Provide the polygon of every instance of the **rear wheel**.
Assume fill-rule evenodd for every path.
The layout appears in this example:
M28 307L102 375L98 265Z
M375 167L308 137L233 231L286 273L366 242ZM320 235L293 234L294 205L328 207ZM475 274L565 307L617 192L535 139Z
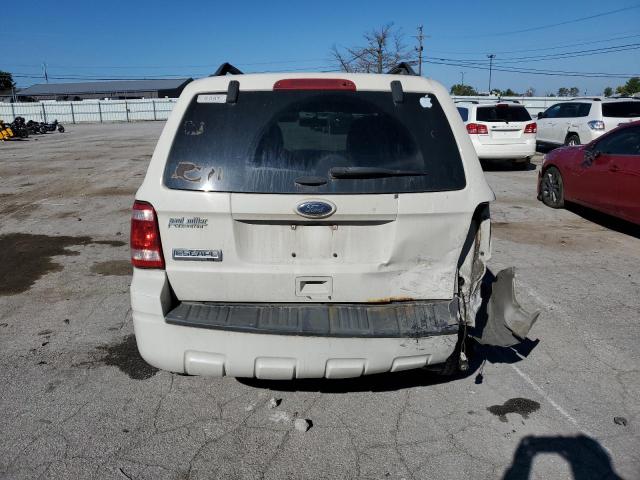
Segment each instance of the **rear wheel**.
M555 167L551 166L543 172L541 183L541 191L542 201L548 206L552 208L560 208L564 207L564 192L562 176L559 170Z
M576 134L570 134L566 137L565 141L565 145L570 146L574 146L579 145L581 144L579 136Z

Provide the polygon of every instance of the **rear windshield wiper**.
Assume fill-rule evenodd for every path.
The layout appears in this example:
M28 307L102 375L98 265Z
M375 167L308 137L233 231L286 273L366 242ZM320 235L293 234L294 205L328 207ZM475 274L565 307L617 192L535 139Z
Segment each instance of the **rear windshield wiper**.
M397 170L372 167L332 167L329 171L332 178L341 179L362 179L377 178L392 177L415 176L423 176L428 174L427 172L418 170Z

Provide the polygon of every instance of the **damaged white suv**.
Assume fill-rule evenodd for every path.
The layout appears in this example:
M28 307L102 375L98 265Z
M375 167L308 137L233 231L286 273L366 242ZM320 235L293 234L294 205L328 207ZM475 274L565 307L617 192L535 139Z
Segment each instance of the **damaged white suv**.
M189 374L284 379L318 377L341 378L426 367L451 373L465 366L464 339L470 332L484 343L515 344L527 333L536 316L525 313L514 300L512 269L497 276L491 297L481 298L480 287L490 253L489 202L494 199L463 123L446 90L436 82L415 75L333 74L260 74L211 77L192 82L185 89L166 124L133 207L131 241L134 270L131 293L134 328L140 354L149 363L162 369Z

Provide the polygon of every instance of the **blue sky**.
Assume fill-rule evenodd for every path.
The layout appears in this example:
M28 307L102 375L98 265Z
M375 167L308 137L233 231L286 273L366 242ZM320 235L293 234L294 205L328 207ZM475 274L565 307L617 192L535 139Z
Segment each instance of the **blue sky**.
M349 46L361 44L363 32L390 22L404 31L406 44L413 45L417 25L424 24L426 60L448 63L477 62L476 66L487 67L486 53L496 53L496 68L521 68L583 72L640 73L640 7L575 23L517 33L509 33L639 5L637 1L583 1L579 2L529 1L438 2L434 1L378 1L356 2L325 0L321 2L245 1L226 2L202 1L57 1L11 3L11 14L0 17L3 46L0 68L18 74L41 76L43 62L47 63L49 77L91 76L97 78L150 77L165 75L203 76L213 71L220 62L230 61L245 71L329 70L335 64L328 53L333 44ZM522 91L533 86L540 95L563 86L576 86L590 94L600 94L605 86L623 84L625 79L547 76L494 71L492 86ZM465 83L486 91L489 72L469 67L425 64L425 74L449 86L460 81L463 71ZM630 50L568 58L504 63L515 57L546 55L611 47L628 44ZM42 78L16 77L20 87L43 82Z

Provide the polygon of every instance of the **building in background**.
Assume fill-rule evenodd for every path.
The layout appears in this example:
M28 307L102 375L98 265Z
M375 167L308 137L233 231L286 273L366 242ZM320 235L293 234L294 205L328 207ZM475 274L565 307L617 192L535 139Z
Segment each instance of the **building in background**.
M21 102L30 101L50 100L65 101L78 101L86 99L131 99L154 98L177 98L187 84L193 80L192 78L179 78L173 79L124 80L74 83L37 84L16 92L16 99ZM12 102L12 95L3 95L0 101Z

